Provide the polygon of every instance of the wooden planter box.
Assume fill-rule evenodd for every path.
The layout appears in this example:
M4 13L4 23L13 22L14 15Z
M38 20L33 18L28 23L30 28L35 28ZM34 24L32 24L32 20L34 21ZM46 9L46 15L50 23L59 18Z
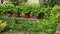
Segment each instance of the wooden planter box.
M23 31L11 32L6 32L8 31L1 33L3 34L7 34L5 33L10 34L41 34L38 32L27 32Z

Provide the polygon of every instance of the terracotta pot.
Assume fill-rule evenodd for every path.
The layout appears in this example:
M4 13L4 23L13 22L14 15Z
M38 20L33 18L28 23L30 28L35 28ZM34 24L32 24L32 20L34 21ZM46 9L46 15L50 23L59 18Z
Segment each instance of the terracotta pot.
M40 13L37 17L37 19L43 19L44 17L44 13Z
M30 18L30 13L26 13L25 16L25 18Z

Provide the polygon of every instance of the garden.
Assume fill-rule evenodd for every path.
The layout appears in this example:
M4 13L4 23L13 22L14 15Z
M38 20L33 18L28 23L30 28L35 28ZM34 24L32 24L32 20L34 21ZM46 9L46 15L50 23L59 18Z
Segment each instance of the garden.
M27 4L23 6L13 6L13 5L0 5L0 34L55 34L56 30L59 30L60 31L60 25L59 24L60 24L60 6L57 5L55 5L51 7L44 7L44 5L35 5L35 4L34 5ZM33 21L32 20L33 20ZM34 20L35 20L35 21ZM34 22L33 22L34 21Z

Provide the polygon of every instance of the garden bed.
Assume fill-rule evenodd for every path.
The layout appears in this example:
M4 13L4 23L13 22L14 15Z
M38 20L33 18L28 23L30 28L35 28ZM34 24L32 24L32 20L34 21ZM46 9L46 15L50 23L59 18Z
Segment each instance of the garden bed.
M57 5L53 7L46 8L43 6L40 5L36 6L38 5L33 5L32 7L32 5L18 6L14 6L2 5L4 6L0 6L0 14L1 12L0 17L0 32L1 32L5 34L5 31L9 31L7 33L15 34L16 33L16 34L20 34L20 30L22 32L23 30L23 34L51 34L55 33L57 25L58 25L58 18L59 20L58 16L60 15L60 7ZM33 22L34 22L34 23L33 24ZM14 33L14 32L15 32L15 33Z

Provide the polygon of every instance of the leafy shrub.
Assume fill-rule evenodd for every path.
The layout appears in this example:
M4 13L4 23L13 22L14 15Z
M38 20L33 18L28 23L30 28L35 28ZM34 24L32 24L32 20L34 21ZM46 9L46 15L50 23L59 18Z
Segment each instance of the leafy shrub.
M28 30L31 26L32 28L33 23L28 21L26 22L27 21L22 21L22 22L19 26L21 27L18 29L23 30L29 31Z
M57 29L58 30L60 30L60 24L58 24Z
M0 16L0 20L2 20L2 16Z
M22 15L26 15L25 14L30 12L31 15L35 14L33 15L38 16L41 12L45 13L45 17L48 18L50 15L55 14L60 13L59 10L60 12L60 7L57 5L53 6L55 7L51 7L45 8L44 6L40 5L28 5L20 6L16 6L4 5L0 5L0 12L4 13L2 14L9 12L10 12L14 13L12 12L17 13L21 13ZM52 14L50 14L50 13L51 13Z
M31 11L33 7L32 5L25 5L22 7L22 10L21 14L24 15L27 13L31 12Z
M0 5L0 10L2 13L13 12L18 13L19 12L20 14L21 6L17 6L7 5Z
M22 6L7 6L3 5L5 6L0 6L0 11L4 12L7 11L5 12L12 11L10 12L15 12L19 13L17 12L24 14L30 12L30 14L35 14L37 16L40 12L44 12L45 14L45 20L39 22L33 23L29 21L25 21L23 20L21 24L16 24L15 19L12 19L9 24L9 29L14 30L20 30L24 31L22 30L29 31L37 31L48 32L50 34L55 30L57 25L58 19L58 17L60 13L60 7L56 5L57 6L46 8L42 6L34 6L36 5L32 6L30 5L24 6L20 7ZM8 7L9 7L9 8L8 9ZM23 12L20 12L21 11Z
M54 16L58 17L60 13L60 9L58 5L55 5L55 6L45 9L46 10L45 14L45 18L48 19L52 16Z
M49 6L53 7L56 3L56 0L48 0Z
M0 20L0 33L2 31L7 27L7 23L5 22L2 23L2 20Z
M57 22L56 18L53 17L48 20L46 19L44 20L39 22L33 23L32 22L23 20L21 24L20 24L18 29L22 31L32 31L37 32L38 31L45 32L51 34L54 32L57 26Z
M14 31L15 29L17 32L18 28L18 24L16 23L16 19L14 18L12 18L8 24L9 31L10 30Z
M25 14L30 12L31 16L33 14L37 15L41 12L42 12L43 9L44 11L43 6L37 5L30 5L18 6L6 5L0 5L0 12L5 13L10 12L14 13L13 12L17 13L21 13L22 15L26 15ZM41 10L41 11L40 12L40 10Z
M54 16L56 15L52 15L48 17L50 18L48 19L44 19L44 20L39 22L33 23L29 21L24 20L20 23L22 24L16 24L15 19L12 19L9 24L9 29L13 30L17 30L26 31L31 31L38 32L36 31L46 32L50 34L54 33L52 32L55 31L56 27L57 27L58 17Z

